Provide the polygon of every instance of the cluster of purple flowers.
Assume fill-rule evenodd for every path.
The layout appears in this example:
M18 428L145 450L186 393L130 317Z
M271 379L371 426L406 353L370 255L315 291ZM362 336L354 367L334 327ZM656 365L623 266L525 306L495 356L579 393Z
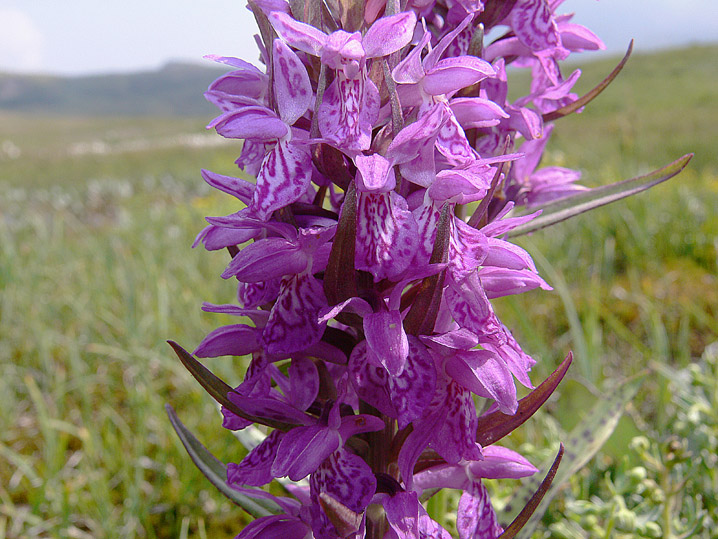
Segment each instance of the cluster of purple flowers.
M275 428L241 462L228 465L228 484L249 497L272 499L284 512L255 520L240 533L239 538L450 537L428 514L420 502L437 488L461 489L456 528L461 538L496 538L502 533L482 478L522 478L537 471L524 457L504 447L480 444L480 418L492 413L511 418L519 406L515 381L533 389L528 373L534 363L495 314L490 299L538 288L548 289L526 251L502 238L537 215L509 216L515 205L534 207L581 191L576 171L537 166L553 127L545 117L578 98L570 92L580 73L564 78L558 64L572 52L604 47L595 34L555 12L562 0L422 0L316 1L256 0L249 2L263 34L258 41L264 70L237 58L212 57L233 69L212 84L205 96L222 111L210 125L223 137L245 140L237 164L257 182L203 171L206 183L239 199L243 209L224 217L211 217L196 241L210 250L228 249L233 257L221 277L238 280L237 305L205 304L203 309L250 319L211 331L194 352L199 358L252 355L244 381L226 396L235 406L223 408L224 427L237 431L258 422ZM530 94L514 101L508 99L506 65L532 70ZM273 496L258 487L287 476L289 497ZM487 400L482 415L477 412L476 397Z

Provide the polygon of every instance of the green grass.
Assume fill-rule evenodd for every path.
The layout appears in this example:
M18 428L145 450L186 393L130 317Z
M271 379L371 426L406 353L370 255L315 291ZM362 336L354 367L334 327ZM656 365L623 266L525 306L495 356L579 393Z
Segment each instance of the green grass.
M215 406L175 359L164 340L172 338L191 349L223 319L199 311L201 301L229 302L236 294L232 284L219 278L228 255L189 249L205 215L221 215L236 210L229 197L210 193L199 177L200 167L230 174L237 147L192 147L171 140L178 134L202 133L206 119L46 117L3 112L0 116L0 145L10 140L20 156L0 152L0 363L0 537L125 537L234 537L247 518L218 494L195 469L173 433L162 407L171 401L183 421L221 460L238 460L239 444L222 428ZM580 116L561 120L546 160L582 170L589 186L637 175L691 151L697 153L687 172L650 192L521 239L556 292L534 292L496 302L498 311L528 352L540 360L533 378L540 381L571 348L576 354L576 364L549 409L509 438L536 459L551 452L555 439L571 429L585 408L615 381L650 367L652 372L605 451L559 496L543 523L559 538L563 525L625 533L620 504L641 515L659 509L658 523L689 518L691 500L678 498L669 488L685 479L687 492L702 493L703 507L715 507L716 478L707 458L669 461L670 434L679 435L696 457L716 450L716 368L703 349L718 338L718 165L712 146L717 121L715 46L632 58L621 77ZM609 61L586 67L580 93L612 69ZM224 358L210 363L226 380L237 382L242 371ZM109 153L76 152L102 141ZM630 440L639 433L647 438L649 450L644 450ZM648 473L646 481L630 483L640 466ZM143 151L128 143L139 139L151 146Z

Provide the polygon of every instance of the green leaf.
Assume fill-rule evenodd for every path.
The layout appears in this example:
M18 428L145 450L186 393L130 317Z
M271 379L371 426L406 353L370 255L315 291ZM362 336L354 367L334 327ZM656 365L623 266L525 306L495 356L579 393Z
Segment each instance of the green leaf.
M190 354L174 341L167 341L171 346L183 364L206 391L220 404L236 415L250 421L286 431L290 429L293 425L271 419L251 415L242 410L228 398L228 394L234 390L222 380L216 376L199 362Z
M553 373L528 395L519 401L517 412L513 415L507 415L497 410L479 418L477 429L477 443L486 446L496 442L517 428L532 416L544 403L554 391L565 375L574 356L570 353Z
M226 482L226 466L213 455L186 427L179 419L171 405L167 404L166 409L170 421L177 434L193 462L205 476L222 494L256 518L281 513L281 508L269 499L253 499L232 489Z
M543 207L541 215L529 222L515 228L509 233L509 237L515 237L536 231L593 209L622 199L637 194L669 179L682 171L693 156L693 154L686 154L675 161L646 175L595 188L548 204Z
M324 273L323 286L327 300L330 305L335 305L345 300L358 295L357 291L355 261L357 195L354 181L352 179L345 194L344 202L326 269Z
M529 500L518 515L499 537L502 539L512 539L525 527L529 520L538 508L542 500L552 484L555 477L564 453L564 445L560 444L558 453L546 475L536 491Z
M427 335L432 333L436 322L443 292L445 269L438 274L425 278L419 287L418 292L404 321L405 331L409 334L418 335L422 334ZM446 262L449 248L451 224L453 214L449 204L444 204L437 225L437 230L431 257L429 263L436 264Z
M549 113L544 114L542 118L546 122L554 120L570 114L584 106L597 97L617 76L623 68L631 55L633 48L633 40L631 40L626 53L623 58L607 77L591 90L587 93L575 101L567 105Z
M625 381L612 392L598 402L574 428L566 444L567 449L563 457L563 464L558 471L550 488L526 525L517 536L521 539L529 539L553 498L557 495L561 486L574 474L590 461L612 434L617 425L627 403L634 397L646 375L640 374ZM532 479L525 483L519 491L515 493L507 507L507 512L511 512L511 508L523 507L532 497L532 493L536 488L539 479ZM550 462L538 468L547 471L551 466Z

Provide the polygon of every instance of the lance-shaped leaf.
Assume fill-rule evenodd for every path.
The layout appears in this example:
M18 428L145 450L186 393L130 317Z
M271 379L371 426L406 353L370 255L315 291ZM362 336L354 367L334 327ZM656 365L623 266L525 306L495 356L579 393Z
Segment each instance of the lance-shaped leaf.
M515 228L509 233L509 237L514 237L533 232L560 222L590 210L628 197L644 191L669 179L681 172L693 156L693 153L685 155L671 163L646 175L595 188L556 201L543 206L541 215L526 223Z
M627 62L632 52L633 46L633 41L632 39L626 53L623 58L608 76L595 87L587 93L575 101L565 106L551 112L542 115L543 119L546 122L554 120L570 114L586 105L594 99L616 78Z
M553 482L564 453L564 445L560 444L558 453L551 467L539 487L519 514L499 537L503 539L513 539L524 527L536 510Z
M441 302L445 274L445 270L425 278L421 285L410 310L404 321L405 331L409 334L418 335L422 334L427 335L432 333L438 314ZM436 236L430 262L434 264L446 262L451 231L450 223L453 216L451 205L447 203L442 208L438 222Z
M228 394L234 390L222 380L216 376L199 362L190 354L174 341L168 341L168 342L184 365L192 375L215 400L231 412L247 420L275 428L285 431L290 429L293 425L275 420L251 415L242 410L233 402L228 398Z
M589 462L609 438L615 429L627 403L631 401L645 378L643 373L626 380L612 392L607 392L576 426L572 431L566 444L568 448L564 456L563 465L557 474L550 488L524 528L517 537L521 539L529 539L553 498L557 495L562 484ZM506 513L510 513L517 508L523 506L530 498L530 493L535 486L535 480L528 480L514 495L505 509ZM549 464L545 463L539 469L547 469Z
M329 305L335 305L347 299L357 296L355 261L357 195L354 181L352 181L347 189L340 217L329 258L323 281L324 291Z
M507 415L498 410L479 418L477 430L477 442L484 446L491 445L510 433L526 421L541 407L552 394L565 375L573 359L571 352L550 376L528 395L519 401L517 412L513 415Z
M281 513L281 508L270 499L253 499L238 492L229 486L226 481L227 473L226 466L213 455L189 430L179 419L171 405L166 404L166 410L173 427L190 457L196 466L219 491L233 502L244 509L255 518Z

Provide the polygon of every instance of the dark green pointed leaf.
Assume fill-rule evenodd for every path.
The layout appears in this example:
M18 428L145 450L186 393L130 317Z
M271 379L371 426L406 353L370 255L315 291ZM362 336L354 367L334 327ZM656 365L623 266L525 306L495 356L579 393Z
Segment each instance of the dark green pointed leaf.
M180 420L171 406L167 404L166 409L170 422L195 465L219 491L233 502L244 509L255 518L281 513L281 508L271 500L265 499L254 499L240 493L230 487L226 481L227 472L226 466L213 455L186 427Z
M529 222L515 228L509 233L509 237L514 237L533 232L565 220L590 210L642 192L671 178L683 170L694 154L687 154L664 167L645 175L599 187L547 204L542 209L541 215Z
M222 380L216 376L199 362L190 354L174 341L168 341L168 342L184 365L192 375L212 397L213 399L233 413L247 420L275 428L285 431L290 429L293 425L266 418L258 417L248 414L242 410L228 398L228 393L234 390Z
M502 539L512 539L522 530L536 510L553 482L564 453L564 445L560 444L558 453L551 467L539 487L519 514L499 537Z
M631 378L620 384L611 392L607 392L576 426L571 433L566 444L567 449L563 458L563 465L556 475L550 488L524 528L517 537L524 539L529 539L549 505L564 483L590 461L608 439L615 429L627 403L632 400L646 375L641 374ZM507 514L527 503L538 480L529 480L515 493L507 507ZM551 466L548 462L538 468L544 470Z
M352 181L345 194L344 202L334 238L327 267L324 273L323 286L326 297L330 305L335 305L349 298L357 296L355 261L356 225L357 197L354 180Z
M407 334L420 335L428 335L432 333L440 307L446 270L443 270L437 274L425 278L419 286L419 290L404 321L404 327ZM448 255L449 244L453 214L450 204L444 204L437 225L437 230L431 257L430 263L435 264L446 262Z
M574 356L570 352L557 369L527 396L520 400L517 412L513 415L507 415L497 410L479 418L477 430L477 442L484 446L493 444L517 428L532 416L546 401L554 391L565 375Z
M631 55L633 47L633 40L631 40L625 56L608 76L589 92L575 101L567 105L549 113L543 114L543 120L546 122L554 120L572 113L586 105L600 94L617 76L623 68Z

